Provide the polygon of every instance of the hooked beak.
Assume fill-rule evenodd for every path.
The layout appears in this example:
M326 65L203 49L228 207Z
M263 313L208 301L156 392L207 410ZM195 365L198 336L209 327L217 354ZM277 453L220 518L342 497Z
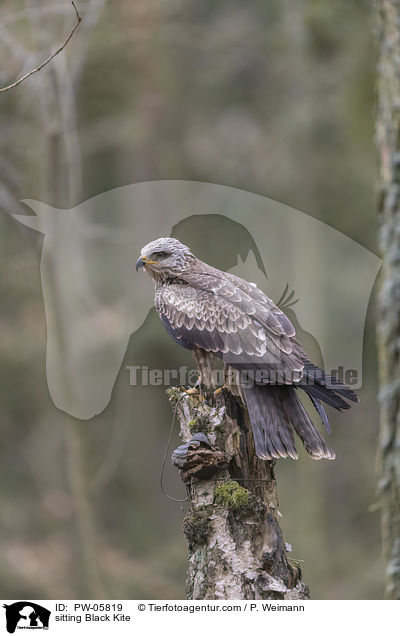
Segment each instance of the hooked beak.
M145 263L143 259L140 257L139 257L136 262L136 270L137 272L140 268L144 267Z

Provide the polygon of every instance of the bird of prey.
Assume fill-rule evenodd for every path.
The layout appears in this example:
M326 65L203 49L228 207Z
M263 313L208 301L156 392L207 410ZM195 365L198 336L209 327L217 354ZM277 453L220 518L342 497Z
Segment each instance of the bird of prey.
M155 307L166 329L178 344L193 351L197 360L202 359L200 354L216 356L239 372L240 378L245 378L242 388L251 423L257 456L267 460L283 457L298 458L293 431L297 433L311 457L315 459L334 459L335 455L312 422L298 395L299 388L307 394L329 433L330 427L322 401L338 410L347 409L350 405L345 399L358 403L358 397L350 388L311 363L300 343L296 340L293 326L283 311L254 284L234 275L217 269L201 261L184 245L176 239L168 237L155 240L144 246L136 264L136 270L143 267L155 283Z

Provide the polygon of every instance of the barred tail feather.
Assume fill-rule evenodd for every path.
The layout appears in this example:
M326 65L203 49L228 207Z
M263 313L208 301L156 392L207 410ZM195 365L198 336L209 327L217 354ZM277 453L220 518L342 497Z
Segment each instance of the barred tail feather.
M314 396L310 394L309 393L309 397L311 401L319 415L324 426L328 434L332 433L331 432L331 428L327 415L323 406L320 400Z
M244 389L244 392L252 428L256 452L257 456L263 459L270 460L281 457L291 457L294 459L299 459L294 442L292 429L289 421L282 411L279 395L281 387L269 387L254 385L253 387Z
M283 408L290 418L291 424L302 441L307 451L313 458L318 460L324 458L331 460L335 459L335 454L315 427L294 388L289 388L282 403Z
M356 393L349 387L341 382L336 378L326 373L321 369L307 361L304 366L303 379L299 386L309 394L329 404L338 410L346 409L350 408L350 404L346 403L342 398L358 403L359 399Z
M248 410L254 438L257 457L268 460L280 457L290 457L294 459L298 458L294 441L293 428L302 441L309 454L315 459L334 459L335 455L315 427L303 406L294 388L286 387L256 385L244 390Z

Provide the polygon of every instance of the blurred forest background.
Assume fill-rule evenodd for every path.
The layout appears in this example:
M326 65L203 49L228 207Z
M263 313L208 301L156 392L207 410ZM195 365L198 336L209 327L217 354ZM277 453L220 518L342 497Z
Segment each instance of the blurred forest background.
M17 224L9 215L28 212L19 199L36 198L63 209L111 188L140 181L163 179L185 179L214 182L259 193L297 208L335 227L372 251L376 251L373 126L375 56L370 2L361 0L256 0L246 4L238 0L118 0L92 0L77 3L84 19L67 48L51 64L16 89L0 96L0 261L0 416L1 420L0 475L1 484L0 591L1 598L185 598L186 542L181 531L182 506L167 499L160 490L159 475L172 415L163 387L130 387L126 364L174 368L191 362L187 353L174 345L152 311L143 328L132 337L108 408L88 422L74 421L52 405L45 376L46 327L40 279L41 235ZM383 570L378 513L372 511L375 500L375 459L378 427L376 354L374 343L373 301L366 320L362 403L345 416L332 414L333 433L330 441L338 456L335 462L315 463L302 453L299 462L279 461L276 470L285 539L293 545L293 557L304 561L304 577L315 599L383 599ZM47 57L71 30L75 16L70 3L59 0L3 0L0 9L0 85L6 85ZM174 496L185 496L178 476L167 461L166 488ZM202 255L212 263L214 247ZM208 239L206 226L198 234Z

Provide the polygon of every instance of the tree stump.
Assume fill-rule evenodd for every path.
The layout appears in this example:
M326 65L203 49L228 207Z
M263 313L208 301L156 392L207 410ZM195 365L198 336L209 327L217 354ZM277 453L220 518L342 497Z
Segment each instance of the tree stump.
M210 392L199 399L178 388L168 389L169 397L180 423L180 437L184 443L172 454L172 462L179 470L187 491L189 508L183 522L183 529L189 545L189 565L187 577L187 598L192 599L309 599L309 591L302 579L300 564L288 558L289 547L284 541L280 527L276 482L274 475L274 462L261 460L256 457L249 418L240 398L224 387L217 396Z

